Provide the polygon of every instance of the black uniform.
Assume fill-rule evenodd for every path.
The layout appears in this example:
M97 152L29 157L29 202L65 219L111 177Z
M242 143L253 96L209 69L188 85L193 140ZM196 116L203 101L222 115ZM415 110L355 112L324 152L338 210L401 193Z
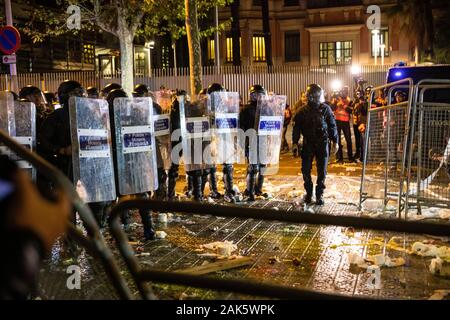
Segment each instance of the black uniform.
M337 143L338 139L336 122L332 110L328 105L310 99L307 105L301 108L296 115L294 119L293 138L293 144L297 144L302 134L303 138L303 145L301 149L302 165L302 171L304 182L304 186L307 193L306 197L309 198L306 202L310 202L313 191L313 183L311 177L312 164L315 157L318 173L316 191L316 199L323 201L322 198L325 187L325 182L327 170L327 166L329 157L329 141Z
M175 193L176 181L179 175L179 163L172 162L171 166L168 172L168 196L169 200L173 200L175 197ZM181 126L180 121L180 106L178 100L179 99L175 99L172 106L170 113L171 132L171 136L176 130L180 130ZM181 141L181 136L177 141L172 141L172 149L176 147Z
M254 164L250 163L249 158L249 142L246 138L245 145L245 152L248 164L247 171L247 185L245 195L249 197L249 200L253 200L255 194L260 196L262 193L262 189L264 181L264 177L262 172L266 165L262 164ZM239 116L240 122L240 128L245 132L250 129L255 129L255 122L257 107L257 100L251 100L249 104L245 105L241 111Z

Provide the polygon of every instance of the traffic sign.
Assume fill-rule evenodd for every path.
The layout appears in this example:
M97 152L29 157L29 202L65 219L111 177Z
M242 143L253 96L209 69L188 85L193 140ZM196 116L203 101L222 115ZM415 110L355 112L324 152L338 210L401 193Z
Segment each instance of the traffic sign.
M15 64L17 61L17 56L15 55L5 55L7 56L3 56L2 59L3 64Z
M21 39L19 31L14 27L12 26L5 26L1 28L0 29L0 51L7 55L10 55L16 52L19 48L21 43Z

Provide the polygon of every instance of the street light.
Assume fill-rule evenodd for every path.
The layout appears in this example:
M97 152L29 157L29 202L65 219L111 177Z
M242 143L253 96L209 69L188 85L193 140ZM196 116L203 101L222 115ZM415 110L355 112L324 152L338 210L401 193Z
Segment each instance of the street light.
M150 78L152 74L152 68L151 63L152 65L151 56L151 50L154 49L155 43L156 42L152 40L150 41L145 43L144 47L147 52L148 56L148 73Z
M341 90L342 88L342 81L337 79L332 81L331 86L333 92L337 92Z
M361 67L358 65L352 65L351 70L352 75L359 75L361 72Z
M373 32L372 33L375 39L374 39L375 41L374 46L375 52L374 56L375 60L374 61L376 66L377 64L378 54L380 46L380 42L379 35L380 31L376 29L371 31Z

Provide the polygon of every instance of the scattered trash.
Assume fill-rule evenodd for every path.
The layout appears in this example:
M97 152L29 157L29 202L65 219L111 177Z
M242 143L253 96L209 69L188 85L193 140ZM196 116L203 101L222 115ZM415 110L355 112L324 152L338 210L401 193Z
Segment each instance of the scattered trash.
M355 229L352 227L350 227L346 229L344 233L346 236L351 238L354 237L355 233Z
M359 255L355 253L351 252L347 254L348 261L350 265L354 265L367 270L368 266L363 258Z
M182 229L188 234L192 236L196 236L197 234L194 232L190 230L184 226L182 226Z
M431 244L427 244L420 242L415 242L412 246L412 252L417 255L425 257L438 257L442 259L450 262L450 248L446 246L441 246L439 247Z
M294 265L295 266L300 266L301 265L301 261L297 258L294 258L292 261L292 262Z
M168 217L166 213L160 213L159 212L158 217L159 222L163 223L167 223L168 221Z
M446 277L450 276L450 263L448 263L443 260L439 257L436 258L431 260L430 267L429 265L429 270L432 274L437 276Z
M270 257L269 260L269 264L271 264L280 263L281 261L278 256L273 256L275 257Z
M237 245L230 241L226 241L222 242L213 242L208 244L202 245L201 246L202 249L208 250L212 252L216 257L218 256L229 257L231 256L233 252L237 250Z
M276 211L279 211L279 209L280 208L276 207L271 208Z
M447 297L447 296L450 292L450 290L435 290L433 294L428 300L442 300Z
M303 194L304 193L300 190L293 190L288 192L287 197L292 199L293 198L297 198L302 196Z
M207 201L209 202L207 203L213 204L211 203L215 203L214 199L210 197L208 197Z
M167 233L164 231L156 231L155 236L158 239L165 239L167 237Z
M136 257L145 257L150 256L150 253L146 252L141 252L143 253L136 254Z
M311 214L314 214L315 212L312 206L309 206L305 204L304 203L303 212Z

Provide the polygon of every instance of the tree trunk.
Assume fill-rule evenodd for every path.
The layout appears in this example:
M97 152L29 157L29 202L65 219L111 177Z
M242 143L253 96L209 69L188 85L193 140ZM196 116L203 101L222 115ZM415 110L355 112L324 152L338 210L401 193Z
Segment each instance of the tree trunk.
M425 0L422 2L423 6L423 15L425 31L424 38L425 60L431 61L435 58L434 47L435 38L434 23L434 19L432 9L431 0Z
M173 58L174 75L175 76L177 76L177 59L176 44L176 40L172 38L171 40L172 42Z
M185 20L186 26L187 36L189 53L190 75L190 83L191 99L194 100L196 99L197 95L202 89L202 72L201 51L200 36L198 24L198 18L197 11L198 5L197 0L185 0L186 22Z
M130 96L134 86L133 49L133 36L125 31L119 36L120 46L121 73L121 84L124 91Z
M231 5L231 11L232 23L231 27L232 39L233 64L233 66L240 66L241 64L241 60L240 37L241 36L240 29L240 13L239 15L240 0L234 0L232 4Z
M272 57L271 36L270 26L269 13L269 9L268 0L261 0L262 15L263 29L265 45L265 52L267 64L269 67L273 65Z

